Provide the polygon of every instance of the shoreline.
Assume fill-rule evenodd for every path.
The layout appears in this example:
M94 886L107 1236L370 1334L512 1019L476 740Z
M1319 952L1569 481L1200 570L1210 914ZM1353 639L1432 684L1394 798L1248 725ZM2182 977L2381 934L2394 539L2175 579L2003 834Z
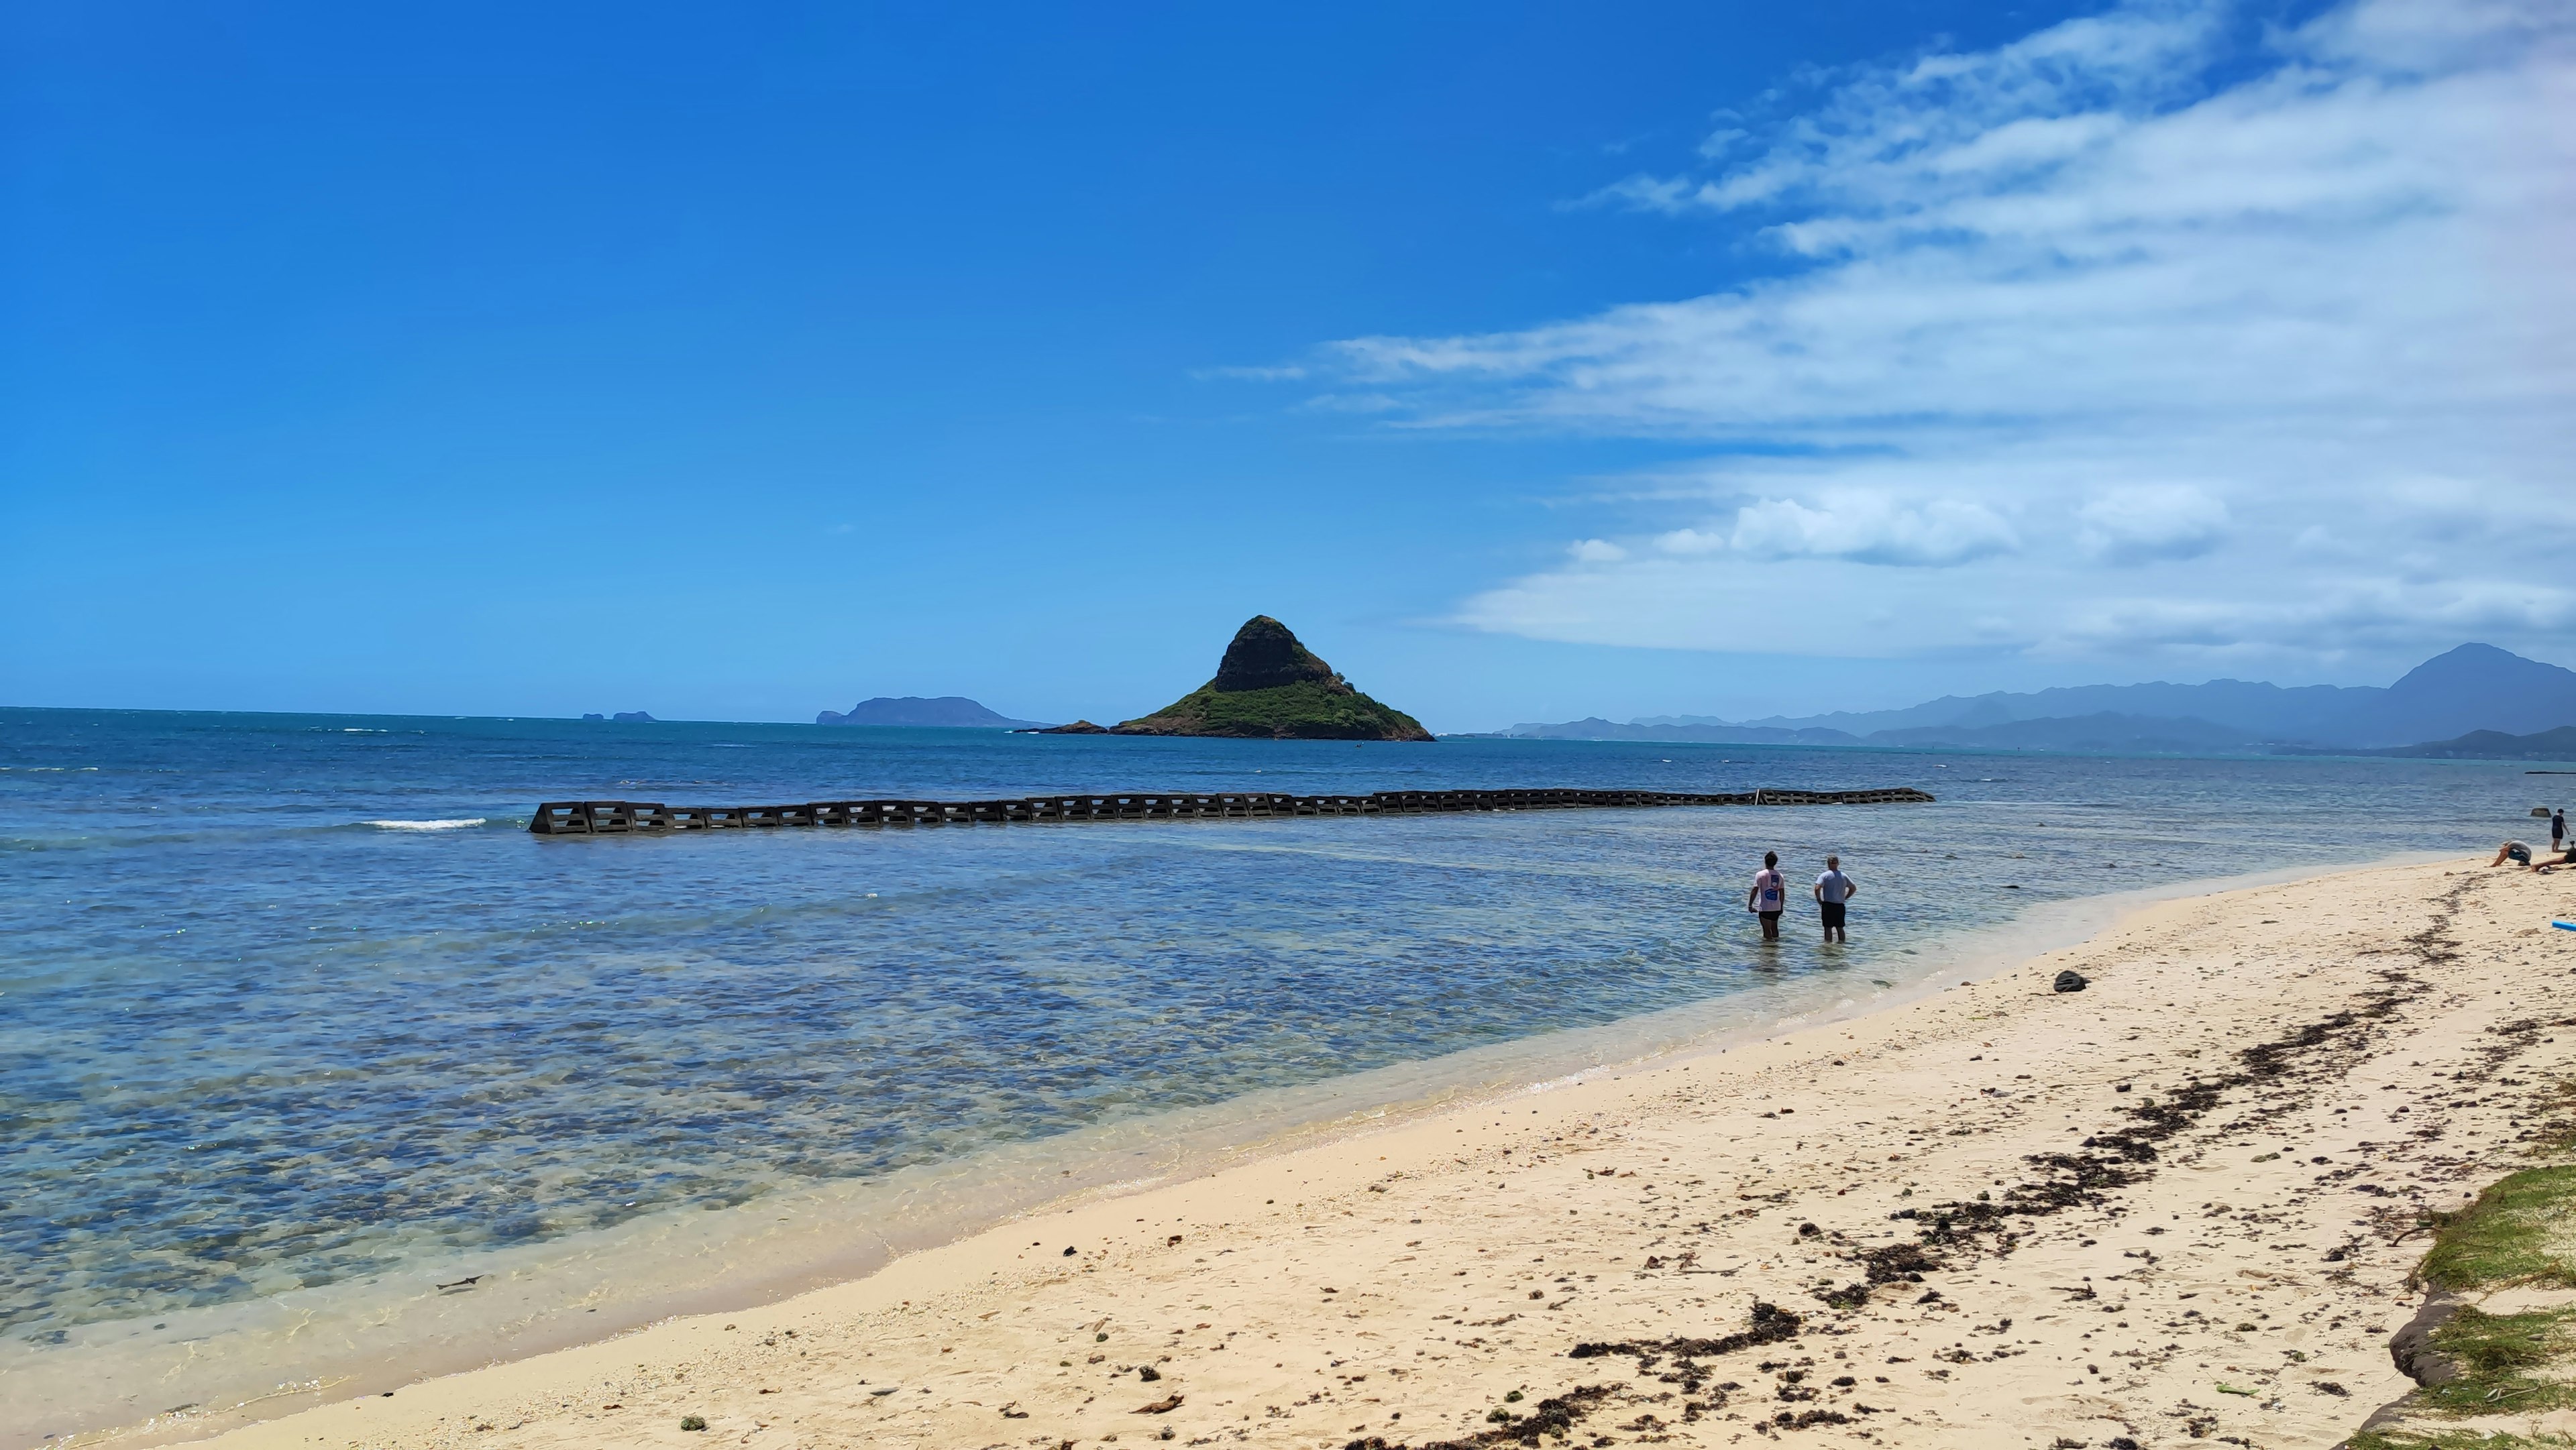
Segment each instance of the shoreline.
M880 1243L863 1264L846 1255L827 1277L808 1262L795 1275L735 1281L637 1327L522 1348L448 1375L449 1380L499 1373L549 1357L594 1350L706 1314L772 1312L817 1293L845 1292L880 1280L927 1255L990 1238L1011 1224L1115 1209L1310 1155L1346 1151L1359 1140L1494 1110L1501 1101L1578 1092L1637 1073L1667 1073L1795 1034L1880 1019L1938 999L1963 970L1974 980L2010 973L2016 965L2100 936L2112 924L2157 905L2287 882L2320 880L2419 865L2421 857L2391 864L2303 867L2050 902L2008 923L1950 937L1906 975L1922 979L1855 999L1848 980L1812 979L1688 1007L1257 1095L1307 1101L1253 1105L1269 1112L1226 1111L1222 1123L1197 1125L1202 1141L1175 1143L1169 1117L1120 1126L1129 1141L1155 1142L1157 1163L1145 1174L1105 1172L1073 1191L1033 1195L1011 1211L929 1242ZM152 1420L35 1443L166 1444L249 1422L251 1428L317 1412L291 1403L347 1406L354 1395L383 1393L376 1385L342 1383L279 1393L222 1415ZM1114 1150L1085 1149L1104 1171ZM382 1377L397 1388L420 1375Z

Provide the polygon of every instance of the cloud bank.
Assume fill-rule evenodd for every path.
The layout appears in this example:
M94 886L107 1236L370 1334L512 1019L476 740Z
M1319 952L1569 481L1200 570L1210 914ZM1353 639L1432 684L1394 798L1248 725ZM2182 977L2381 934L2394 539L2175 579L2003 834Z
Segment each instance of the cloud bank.
M1563 641L1853 655L1968 649L2203 660L2398 653L2472 636L2531 642L2576 627L2576 169L2576 10L2542 0L2366 0L2255 39L2224 4L2137 2L1975 54L1933 53L1847 72L1767 130L1733 121L1701 146L1704 174L1630 176L1587 204L1672 213L1742 230L1792 264L1783 277L1498 335L1350 339L1324 351L1333 394L1406 426L1687 438L1711 445L1676 497L1668 476L1634 529L1561 544L1549 564L1464 602L1458 617L1479 628Z

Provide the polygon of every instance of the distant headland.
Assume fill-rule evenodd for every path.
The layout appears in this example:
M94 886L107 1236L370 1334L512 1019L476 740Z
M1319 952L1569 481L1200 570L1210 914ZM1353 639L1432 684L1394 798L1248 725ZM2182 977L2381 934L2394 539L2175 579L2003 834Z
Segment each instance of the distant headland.
M816 715L816 725L843 726L1021 729L1041 728L1045 722L1009 719L969 698L949 696L945 697L875 697L855 705L847 712L825 710Z
M1284 623L1263 614L1246 622L1229 644L1212 681L1160 710L1109 728L1081 720L1043 733L1429 742L1435 738L1413 718L1360 692L1299 641Z

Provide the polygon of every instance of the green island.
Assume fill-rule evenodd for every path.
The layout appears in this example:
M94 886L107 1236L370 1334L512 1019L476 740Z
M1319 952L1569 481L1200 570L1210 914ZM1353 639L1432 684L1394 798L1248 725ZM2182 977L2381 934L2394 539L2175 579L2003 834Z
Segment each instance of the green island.
M1428 742L1435 738L1412 717L1359 692L1309 649L1281 622L1263 614L1245 622L1228 647L1212 680L1164 708L1110 728L1106 734Z

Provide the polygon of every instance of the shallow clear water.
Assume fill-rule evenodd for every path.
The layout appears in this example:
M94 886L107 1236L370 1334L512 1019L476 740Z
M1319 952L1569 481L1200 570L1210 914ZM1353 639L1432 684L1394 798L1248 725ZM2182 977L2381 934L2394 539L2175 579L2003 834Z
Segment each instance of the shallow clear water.
M962 731L0 710L0 1153L0 1327L27 1346L62 1342L73 1329L380 1274L411 1260L547 1240L685 1206L733 1206L793 1187L873 1177L1117 1121L1821 975L1880 976L1936 935L1993 924L2039 901L2294 864L2493 845L2550 784L2514 765L2317 759L2190 761L1466 740L1419 746L1029 737ZM734 833L653 839L537 839L522 828L537 799L610 798L735 805L875 795L952 798L1106 789L1354 790L1517 785L1924 787L1941 800L1921 807L1595 811L1517 815ZM1753 942L1743 883L1768 846L1800 883L1835 849L1860 885L1849 950L1820 948L1804 911L1779 949Z

